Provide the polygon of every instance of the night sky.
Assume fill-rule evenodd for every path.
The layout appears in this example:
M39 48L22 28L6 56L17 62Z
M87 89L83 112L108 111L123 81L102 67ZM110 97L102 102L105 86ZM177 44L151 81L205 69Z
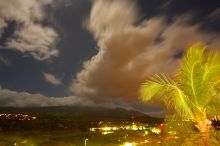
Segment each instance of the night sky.
M214 0L210 1L204 0L113 0L6 0L0 0L0 106L64 106L68 105L98 106L134 108L140 110L150 112L159 112L158 108L153 108L153 105L144 105L139 102L137 96L138 88L140 84L151 75L163 72L172 75L178 67L179 63L186 48L195 43L201 42L209 45L211 49L220 49L220 0Z

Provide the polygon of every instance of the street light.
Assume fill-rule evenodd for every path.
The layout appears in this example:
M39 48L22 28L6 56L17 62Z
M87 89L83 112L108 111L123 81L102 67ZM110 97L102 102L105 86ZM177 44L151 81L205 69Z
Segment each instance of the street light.
M85 142L85 146L87 146L88 137L87 139L86 137Z

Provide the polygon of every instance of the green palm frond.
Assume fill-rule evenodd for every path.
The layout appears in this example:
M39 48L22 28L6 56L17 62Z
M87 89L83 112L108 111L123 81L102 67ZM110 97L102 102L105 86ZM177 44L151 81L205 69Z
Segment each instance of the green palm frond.
M147 101L153 98L164 103L170 110L175 110L177 113L178 114L185 118L193 118L194 116L190 107L192 106L191 103L191 102L186 94L178 87L177 83L164 75L156 75L149 80L142 84L140 88L140 97L143 101Z
M168 82L169 84L169 79L162 75L160 76L161 75L156 75L150 78L150 79L143 83L142 84L140 88L139 93L140 96L139 96L141 100L146 101L150 100L151 98L159 96L160 92L160 91L164 89L164 84L165 86Z
M184 58L179 71L178 72L176 76L177 77L177 81L180 83L186 94L190 95L191 101L198 105L199 105L198 100L198 98L200 98L203 91L203 86L201 86L201 82L204 70L204 61L203 63L204 52L206 47L200 44L196 44L198 45L195 45L190 48L189 49L185 57Z
M192 119L196 121L204 120L207 116L211 116L216 114L220 114L220 52L205 52L206 46L201 44L197 44L189 48L183 60L180 68L176 75L174 80L164 75L157 75L151 78L143 83L140 88L140 98L144 101L154 99L165 104L167 108L168 108L175 112L175 115L183 118Z
M220 113L220 109L219 111L220 105L220 92L217 96L213 96L209 103L207 104L206 109L207 116L210 117L217 115L219 115Z
M193 132L194 128L193 126L193 122L191 121L185 121L181 120L181 117L177 115L170 115L166 117L165 122L166 123L165 130L167 132L174 131L182 133L185 132L183 133L188 133ZM185 119L183 120L187 120L189 119Z
M212 52L208 54L207 57L205 67L205 72L203 76L203 80L207 82L211 82L215 84L218 84L220 81L220 53Z

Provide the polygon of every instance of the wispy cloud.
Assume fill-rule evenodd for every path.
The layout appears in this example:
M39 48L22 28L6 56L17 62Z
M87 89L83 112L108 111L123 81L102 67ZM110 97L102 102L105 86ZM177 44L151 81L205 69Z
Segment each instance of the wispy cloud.
M61 80L57 78L52 74L51 73L47 73L43 72L43 74L45 81L53 85L57 86L62 84Z
M173 1L174 0L169 0L165 1L165 2L161 7L161 9L166 9L170 7Z
M42 25L45 17L44 7L48 5L52 4L53 0L10 0L6 1L4 0L0 0L0 38L3 37L4 29L7 28L10 23L15 23L15 29L11 37L6 39L5 46L11 49L15 49L21 52L29 53L31 55L35 58L39 60L49 59L50 58L58 55L58 51L55 47L56 43L58 39L58 35L55 30L51 27Z
M0 63L2 63L8 67L10 67L12 65L10 61L6 58L1 55L0 56Z
M216 20L220 20L219 15L220 17L220 7L216 9L208 16L209 19Z

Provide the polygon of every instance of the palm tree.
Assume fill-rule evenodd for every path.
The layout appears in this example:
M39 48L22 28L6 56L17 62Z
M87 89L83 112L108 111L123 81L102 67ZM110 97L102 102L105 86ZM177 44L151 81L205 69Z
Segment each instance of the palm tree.
M163 74L153 76L148 80L143 83L140 88L140 98L144 101L148 101L152 99L163 102L167 108L174 112L174 115L182 119L189 119L194 122L195 127L201 132L205 139L204 141L206 145L209 145L208 133L211 127L211 121L207 118L215 115L220 113L220 52L205 52L206 46L200 44L196 44L188 49L188 50L182 61L180 68L172 79L167 76Z

